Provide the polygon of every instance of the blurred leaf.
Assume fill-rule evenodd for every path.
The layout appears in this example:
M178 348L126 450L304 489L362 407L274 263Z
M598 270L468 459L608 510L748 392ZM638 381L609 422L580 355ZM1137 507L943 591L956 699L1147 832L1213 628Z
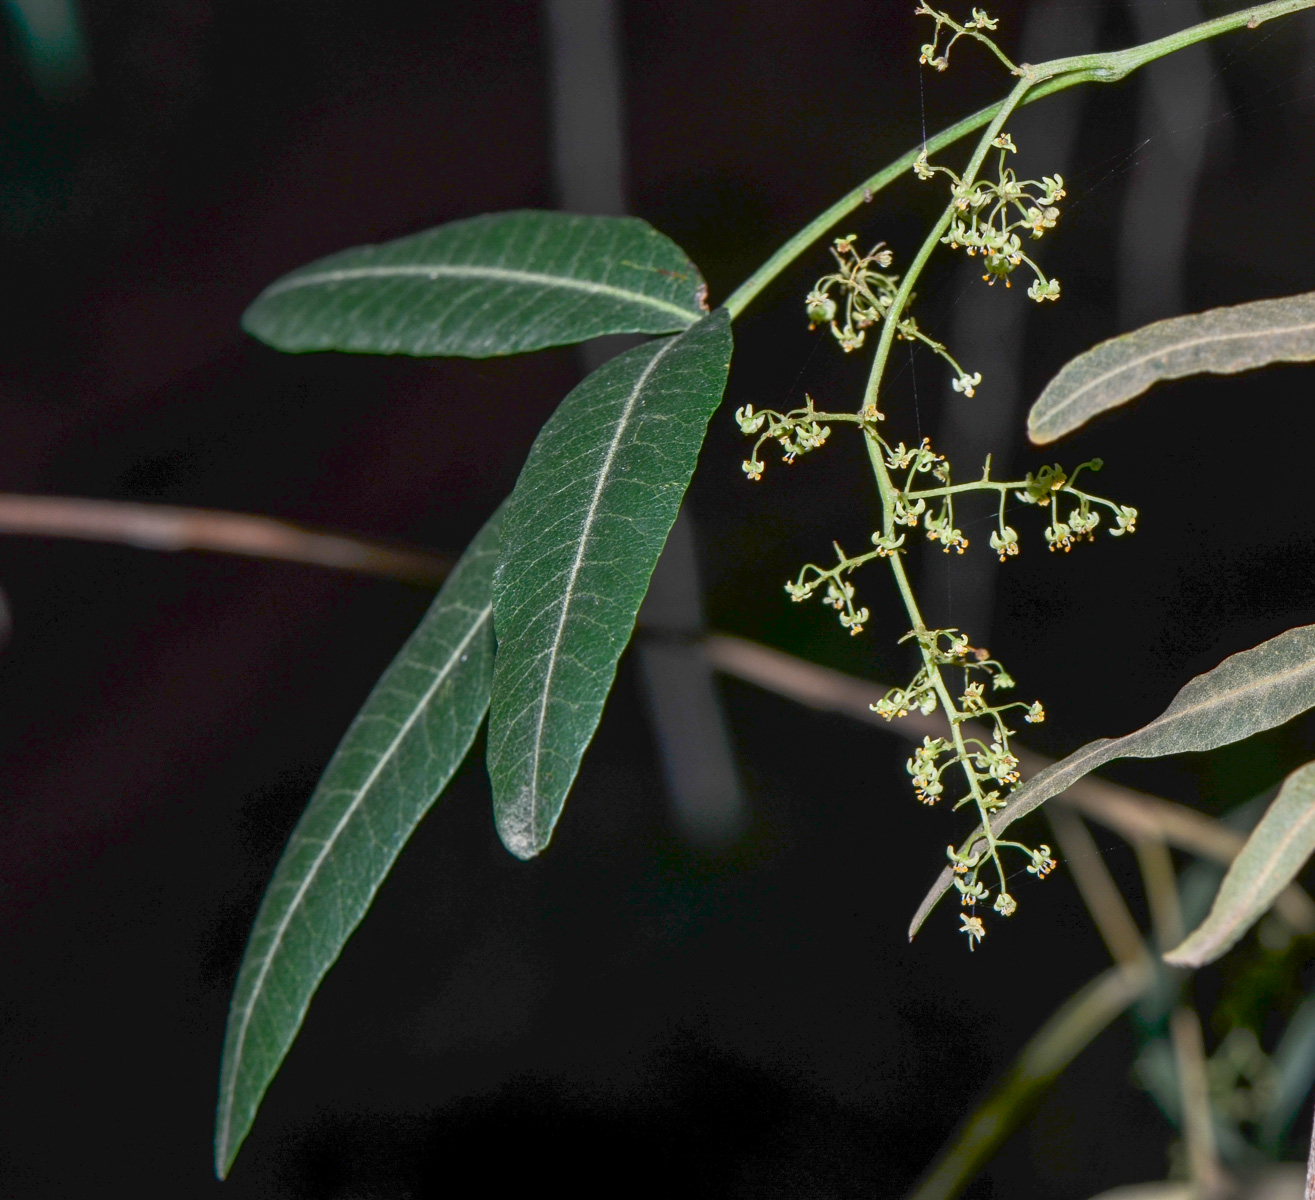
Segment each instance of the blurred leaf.
M409 836L461 763L487 710L492 676L493 644L491 590L502 510L489 520L462 557L423 620L376 685L344 737L293 832L258 911L233 992L223 1053L215 1139L215 1169L221 1178L227 1173L254 1119L264 1093L296 1035L316 989L362 917Z
M649 580L690 480L708 421L724 390L731 352L729 316L721 308L682 335L645 344L608 362L571 391L539 434L509 501L493 595L498 646L490 718L488 759L499 835L512 854L529 859L547 845L584 751L592 737Z
M1181 944L1164 954L1165 961L1176 966L1199 967L1219 958L1240 939L1298 873L1315 849L1315 763L1309 763L1286 777L1280 792L1229 868L1206 919Z
M1146 726L1123 737L1094 741L1041 771L1014 791L990 824L997 837L1005 828L1101 765L1118 758L1150 758L1215 748L1280 725L1315 705L1315 629L1314 625L1295 628L1252 648L1233 655L1183 687L1165 711ZM909 936L913 937L952 880L951 870L946 867L922 902L910 925ZM969 841L980 837L980 827Z
M287 274L264 290L242 317L245 330L284 351L336 350L396 354L486 357L573 343L604 334L674 332L688 327L706 315L705 286L697 268L674 243L641 220L524 210L480 216L379 245L366 245L334 254Z
M1094 416L1129 401L1160 381L1205 373L1230 374L1275 363L1315 360L1315 292L1243 304L1156 322L1125 335L1101 343L1073 359L1054 377L1034 404L1028 418L1029 437L1036 444L1046 444L1079 428Z

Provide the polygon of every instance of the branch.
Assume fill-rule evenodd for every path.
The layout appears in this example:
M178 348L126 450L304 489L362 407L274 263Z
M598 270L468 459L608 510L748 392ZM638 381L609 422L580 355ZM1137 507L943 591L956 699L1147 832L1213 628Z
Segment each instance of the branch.
M1243 27L1253 30L1269 20L1315 6L1315 0L1273 0L1203 23L1158 40L1116 52L1075 56L1021 69L1037 82L1021 103L1028 104L1081 83L1117 81L1150 62L1194 43ZM871 202L875 194L895 179L909 171L920 154L931 155L988 124L1003 107L1003 101L976 112L928 139L863 182L798 231L722 302L734 319L789 265L834 225L864 204Z
M448 556L394 548L360 539L313 531L270 518L210 510L124 502L0 493L0 535L55 537L115 543L162 551L202 550L296 562L378 576L424 586L438 586L452 567Z

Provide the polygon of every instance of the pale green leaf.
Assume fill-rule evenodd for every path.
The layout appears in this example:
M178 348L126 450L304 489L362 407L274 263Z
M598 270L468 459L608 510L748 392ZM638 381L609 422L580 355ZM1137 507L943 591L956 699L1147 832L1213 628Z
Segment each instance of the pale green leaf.
M1315 629L1314 625L1295 628L1252 648L1230 656L1216 667L1185 684L1164 713L1140 729L1122 737L1094 741L1041 771L1012 793L1004 807L992 818L991 829L997 836L1008 826L1091 771L1116 758L1151 758L1220 747L1284 723L1315 705ZM953 878L946 867L920 905L908 934L912 938ZM971 839L980 838L980 825Z
M1071 360L1048 384L1029 412L1028 432L1035 444L1047 444L1077 429L1098 414L1129 401L1158 382L1205 373L1231 374L1275 363L1315 360L1315 292L1243 304L1164 320L1101 343Z
M1166 961L1176 966L1199 967L1214 961L1226 953L1269 908L1315 852L1315 763L1309 763L1287 776L1277 796L1229 868L1206 918L1181 944L1163 955Z
M362 918L404 844L463 759L488 707L494 654L491 589L502 512L490 519L460 560L421 623L378 682L337 749L291 837L260 906L234 988L222 1057L215 1139L216 1172L225 1176L252 1124L261 1099L297 1033L315 990Z
M487 357L573 343L604 334L675 332L688 327L706 315L705 286L696 267L674 243L641 220L628 217L581 216L545 211L513 211L461 220L388 243L356 247L319 260L286 275L268 287L242 316L245 330L283 351L335 350L394 354Z
M493 595L498 648L490 713L488 758L498 831L507 848L527 859L546 847L584 751L592 737L650 577L681 503L710 417L724 390L731 352L728 314L719 309L683 335L642 345L602 366L570 393L540 432L509 501Z

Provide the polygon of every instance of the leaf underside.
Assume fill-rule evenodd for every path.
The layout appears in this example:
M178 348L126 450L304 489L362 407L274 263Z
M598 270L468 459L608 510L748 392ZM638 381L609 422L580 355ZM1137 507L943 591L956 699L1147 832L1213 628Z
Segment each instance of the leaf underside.
M1252 648L1230 656L1213 669L1189 680L1162 714L1142 728L1120 738L1095 740L1038 773L1015 791L990 823L995 835L1091 771L1117 758L1150 758L1217 748L1282 724L1315 705L1315 625L1297 627ZM952 881L952 872L946 867L920 905L909 929L912 938ZM970 843L980 838L980 829L968 839Z
M509 500L494 587L494 609L498 648L489 721L488 758L498 833L512 854L529 859L547 845L584 751L592 737L650 577L689 483L709 419L723 393L731 354L729 316L719 309L681 336L645 344L604 364L569 394L538 436Z
M1205 921L1179 945L1164 955L1166 961L1176 966L1199 967L1216 960L1236 944L1298 874L1315 849L1315 763L1309 763L1287 776L1279 793L1230 866Z
M491 591L502 511L488 521L460 560L421 623L378 682L335 753L292 834L259 909L234 988L223 1051L215 1139L215 1172L224 1178L254 1120L261 1099L297 1033L315 991L363 915L408 838L463 759L488 708L494 652Z
M1125 335L1100 343L1067 363L1051 381L1031 408L1027 422L1030 439L1037 444L1049 443L1077 429L1097 415L1133 399L1158 382L1205 373L1231 374L1280 362L1315 361L1315 292L1225 307L1156 322Z
M525 210L479 216L379 245L361 246L328 256L288 274L269 286L245 312L242 321L245 330L281 351L333 350L393 354L486 357L573 343L608 333L673 333L687 328L706 315L705 286L698 270L677 245L638 218L602 217Z

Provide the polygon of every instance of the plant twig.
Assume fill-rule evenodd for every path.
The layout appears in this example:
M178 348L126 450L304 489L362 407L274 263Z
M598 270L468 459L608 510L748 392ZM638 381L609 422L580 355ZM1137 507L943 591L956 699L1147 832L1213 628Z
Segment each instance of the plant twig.
M704 641L705 652L717 670L813 708L838 713L916 741L945 732L941 719L924 715L915 710L891 726L869 707L886 694L886 687L837 672L755 642L726 635L712 635ZM1181 805L1088 776L1074 784L1053 802L1066 804L1134 843L1139 839L1156 839L1222 865L1229 865L1245 842L1245 836L1212 818ZM1315 903L1302 888L1292 885L1281 894L1274 909L1299 934L1315 934ZM1015 745L1015 752L1023 769L1031 776L1050 764L1051 760ZM982 731L965 729L972 736L980 736Z
M1315 6L1315 0L1275 0L1208 21L1143 45L1110 53L1073 56L1033 67L1023 64L1022 70L1032 72L1036 83L1021 102L1026 105L1081 83L1118 81L1144 65L1190 45L1238 28L1254 29L1266 21ZM981 109L925 141L868 178L792 236L722 303L735 319L778 275L824 234L895 179L909 171L921 153L931 155L991 123L1006 101Z
M424 586L438 586L452 567L449 557L427 552L394 548L358 538L313 531L271 518L219 511L127 502L0 493L0 535L55 537L116 543L157 551L201 550L297 562L379 576Z

